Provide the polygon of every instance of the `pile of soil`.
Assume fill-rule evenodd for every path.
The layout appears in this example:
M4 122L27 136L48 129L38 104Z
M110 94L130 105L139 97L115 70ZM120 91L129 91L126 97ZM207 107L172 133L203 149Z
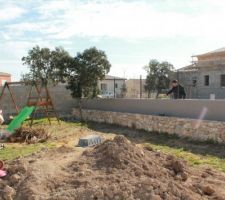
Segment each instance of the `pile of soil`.
M14 161L8 166L8 170L9 174L5 180L0 181L0 194L0 198L4 199L27 200L39 199L64 200L122 200L126 199L131 200L203 200L207 199L224 200L225 194L224 186L225 184L225 174L220 172L209 169L195 169L188 166L185 162L170 155L166 155L149 148L141 148L131 143L124 136L117 136L112 140L108 140L99 145L94 148L84 151L82 155L75 159L76 150L63 147L53 150L47 150L32 156Z
M25 142L29 144L37 143L39 142L43 142L48 141L46 140L50 137L49 134L44 130L46 129L40 128L34 128L22 127L18 129L17 129L13 135L10 135L9 139L8 137L9 142L21 142L19 143Z
M73 185L77 189L71 189L77 200L78 199L103 199L134 199L159 200L157 199L185 200L210 199L222 198L222 195L218 195L215 186L209 185L203 181L192 182L191 177L192 175L185 162L170 155L165 155L148 148L143 149L131 143L124 136L116 136L112 141L108 140L103 143L92 150L84 152L81 160L73 163L70 167L70 173L73 174L72 180L68 180L68 185ZM60 188L59 193L63 196L68 196L71 192L69 189L64 188Z

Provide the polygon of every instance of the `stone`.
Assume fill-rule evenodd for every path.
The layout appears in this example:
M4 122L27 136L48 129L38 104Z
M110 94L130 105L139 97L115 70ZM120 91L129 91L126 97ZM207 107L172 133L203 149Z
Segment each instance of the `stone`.
M10 177L10 181L13 185L19 183L19 182L21 179L21 178L18 174L14 174Z
M186 181L188 178L188 174L185 172L181 173L181 175L182 181Z
M216 191L210 186L208 185L204 186L201 187L203 188L201 188L204 194L210 196Z
M8 186L5 186L4 190L3 188L4 198L7 200L13 200L13 197L16 193L14 189L14 188L11 187L7 185Z
M125 113L117 112L103 111L91 110L83 109L83 116L85 120L108 123L111 124L115 124L119 125L148 131L165 132L169 134L175 134L181 137L188 137L200 141L212 140L221 143L225 143L225 123L223 122L202 121L200 126L196 130L196 120L172 117L166 117L149 115L139 114ZM78 116L79 112L75 109L73 109L73 115Z

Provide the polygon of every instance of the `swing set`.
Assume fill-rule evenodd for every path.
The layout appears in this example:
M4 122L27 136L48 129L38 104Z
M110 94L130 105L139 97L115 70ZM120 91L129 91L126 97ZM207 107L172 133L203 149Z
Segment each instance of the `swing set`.
M30 123L30 128L33 124L33 122L36 117L41 114L42 115L43 115L43 113L48 120L50 125L51 123L51 117L55 117L57 119L58 123L60 123L58 115L54 107L54 105L48 89L47 85L44 85L37 82L6 82L4 85L0 94L0 105L1 103L3 98L6 94L6 90L8 90L15 109L17 113L17 117L19 121L23 121L21 123L29 117ZM16 99L16 97L11 87L12 86L19 86L17 85L24 86L30 86L29 92L27 98L26 106L22 109L18 106Z

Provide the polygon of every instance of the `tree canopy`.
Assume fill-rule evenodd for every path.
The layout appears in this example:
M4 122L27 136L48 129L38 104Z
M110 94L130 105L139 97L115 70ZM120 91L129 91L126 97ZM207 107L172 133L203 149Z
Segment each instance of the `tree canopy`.
M28 55L22 58L23 64L28 66L29 68L29 73L22 75L22 79L26 81L30 80L33 81L40 81L44 84L46 84L50 82L52 83L56 83L60 81L64 81L64 80L67 76L67 70L73 59L72 58L67 51L66 51L61 47L56 47L53 51L48 48L40 48L39 46L35 46L30 50L28 51Z
M88 49L81 53L77 53L77 55L74 59L72 64L69 69L68 84L67 88L71 90L72 94L73 97L78 98L87 97L89 98L96 97L98 93L98 80L102 80L109 71L111 66L111 65L104 51L98 50L97 48L93 47Z
M146 69L147 74L145 86L146 91L150 92L148 93L155 92L156 92L158 97L158 94L164 90L169 88L170 80L170 76L172 73L174 69L173 65L170 63L166 61L160 62L158 60L154 59L152 59L147 66L144 67L145 71Z

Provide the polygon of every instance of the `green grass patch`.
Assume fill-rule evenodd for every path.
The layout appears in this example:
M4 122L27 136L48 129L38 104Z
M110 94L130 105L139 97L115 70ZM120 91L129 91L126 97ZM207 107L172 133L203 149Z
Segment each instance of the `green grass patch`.
M48 142L44 143L28 144L24 144L12 143L6 144L6 146L5 148L0 150L0 159L3 160L11 160L15 159L19 157L23 157L31 154L35 152L39 151L43 148L54 148L57 146L56 143Z
M154 149L162 152L167 154L171 154L175 156L183 159L187 161L190 165L195 166L210 166L221 171L225 172L225 159L210 155L205 155L195 154L188 151L186 151L182 148L177 148L169 147L165 145L158 145L146 143L142 144L145 146L150 146Z
M5 143L6 148L0 150L0 160L12 160L19 157L23 157L31 154L41 150L43 148L54 148L61 144L60 141L52 141L50 137L50 140L44 143L29 144L23 143ZM40 119L35 119L32 128L44 128L50 135L53 139L56 135L57 137L59 136L63 137L74 133L75 128L80 127L87 127L87 124L79 122L72 122L60 121L59 125L56 119L51 119L51 124L50 126L47 118L42 118ZM29 125L29 121L26 121L23 125L24 127L28 127Z

